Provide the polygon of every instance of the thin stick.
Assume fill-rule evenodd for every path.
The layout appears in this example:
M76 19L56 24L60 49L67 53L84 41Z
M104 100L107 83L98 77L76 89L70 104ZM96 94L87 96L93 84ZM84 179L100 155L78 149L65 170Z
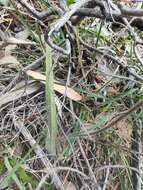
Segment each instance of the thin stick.
M40 157L43 164L47 169L47 171L50 167L51 173L48 174L53 178L53 182L57 189L60 190L64 190L63 185L59 177L55 171L54 168L51 163L47 156L45 154L41 147L37 143L28 130L20 120L16 120L18 121L14 121L14 123L15 127L19 130L22 135L23 135L26 141L27 139L31 147L34 147L34 150L37 156Z
M110 128L116 124L118 122L122 120L128 116L130 114L138 109L143 106L143 100L137 103L131 108L126 111L121 113L122 114L118 114L118 116L111 119L103 128L96 130L92 132L89 132L90 136L92 134L96 134L104 131Z

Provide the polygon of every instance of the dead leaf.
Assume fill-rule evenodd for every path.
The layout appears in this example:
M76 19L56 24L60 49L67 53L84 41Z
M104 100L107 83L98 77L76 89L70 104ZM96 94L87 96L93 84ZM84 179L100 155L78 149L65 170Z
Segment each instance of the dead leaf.
M29 31L28 30L25 30L21 31L17 33L16 32L15 38L16 36L16 39L26 40L27 39L29 35Z
M7 65L11 65L12 63L12 66L18 67L20 64L18 60L13 56L10 55L8 56L3 57L0 61L0 66L5 65L6 66Z
M12 49L13 51L16 47L16 45L7 45L5 48L5 56L11 55L12 53Z
M108 97L117 95L119 91L119 89L113 86L107 86L104 91L104 95Z
M79 101L82 100L82 96L77 93L76 91L71 88L63 86L64 85L54 84L54 90L55 90L60 93L67 96L69 98L75 101Z
M74 184L70 181L66 181L64 184L64 189L67 190L76 190L76 188Z
M0 62L0 66L7 66L11 67L12 64L12 67L18 67L20 64L16 57L15 57L11 55L12 53L12 49L13 51L16 47L16 45L7 45L5 48L5 50L0 50L0 59L1 57Z
M62 85L58 84L54 84L54 90L62 94L67 96L69 98L75 101L79 101L82 100L82 96L74 90L72 88L66 87ZM30 76L36 80L41 80L39 81L43 80L41 81L46 81L46 76L34 71L30 70L29 70L26 72L28 76Z
M32 78L36 80L40 80L45 81L46 80L46 76L40 73L30 70L26 71L27 75L32 77Z
M120 138L121 139L125 141L126 142L126 146L129 147L130 147L131 143L132 135L132 126L130 122L126 119L124 119L122 120L117 123L116 124L114 127L116 130L116 132Z
M37 85L33 84L28 84L26 88L25 87L25 83L23 80L23 84L20 89L19 86L16 90L16 87L10 91L2 95L1 96L0 107L12 101L14 101L22 97L24 97L33 93L39 89Z
M18 44L21 45L19 44L28 45L35 45L36 43L29 40L18 39L14 37L9 37L11 38L7 38L6 41L7 43L12 44Z

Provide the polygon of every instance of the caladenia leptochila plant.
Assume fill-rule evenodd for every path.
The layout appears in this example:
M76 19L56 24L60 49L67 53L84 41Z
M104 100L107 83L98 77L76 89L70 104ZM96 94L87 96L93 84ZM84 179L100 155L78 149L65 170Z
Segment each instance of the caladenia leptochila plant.
M53 72L52 55L52 50L47 44L46 47L46 81L45 86L46 104L48 120L48 127L49 131L47 135L46 142L46 147L51 155L56 155L56 147L57 131L58 133L57 126L57 118L55 101L54 86L54 76Z

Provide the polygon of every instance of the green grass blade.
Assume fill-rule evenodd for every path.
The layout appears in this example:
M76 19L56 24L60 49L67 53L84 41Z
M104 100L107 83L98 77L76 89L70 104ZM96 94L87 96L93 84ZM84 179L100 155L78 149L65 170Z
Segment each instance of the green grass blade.
M47 44L46 49L46 88L45 86L46 92L46 100L48 115L48 122L50 133L50 138L48 138L46 142L46 146L50 152L50 153L55 155L56 153L56 147L57 129L57 125L56 108L55 103L54 86L54 76L53 71L52 58L52 54L51 49Z
M102 28L103 24L103 21L101 21L98 32L97 33L96 48L97 46L98 48L98 45L99 41Z
M11 177L15 182L17 186L20 190L25 190L25 187L22 185L17 176L14 172L11 176ZM11 172L12 168L13 169L10 164L8 159L6 156L5 161L5 165L9 172Z

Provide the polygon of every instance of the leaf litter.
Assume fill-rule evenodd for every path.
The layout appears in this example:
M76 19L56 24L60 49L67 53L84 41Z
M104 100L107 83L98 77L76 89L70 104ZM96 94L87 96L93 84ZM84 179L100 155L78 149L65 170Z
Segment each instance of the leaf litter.
M44 86L40 83L45 83L46 79L45 72L45 64L44 60L33 67L32 63L45 54L44 25L42 27L38 22L25 8L24 13L22 7L19 2L13 1L15 6L19 9L14 9L0 8L6 13L0 21L2 28L0 32L1 36L0 51L0 91L1 95L0 106L0 117L1 125L0 130L1 134L0 139L4 150L7 146L9 151L0 154L2 161L0 167L5 167L0 174L0 181L7 182L11 189L20 185L32 186L30 183L24 183L23 172L15 172L20 166L24 166L28 182L33 175L35 184L39 184L44 178L45 172L45 167L50 163L54 164L46 169L46 173L47 177L44 184L48 189L49 175L54 174L53 168L60 166L64 168L56 176L56 183L63 182L64 189L95 189L97 184L96 179L99 185L106 184L107 190L117 188L118 190L123 183L126 188L130 182L130 176L128 176L129 164L132 157L133 125L134 125L132 115L118 122L109 129L97 134L91 134L89 133L105 126L115 114L121 113L128 109L131 105L130 100L135 102L142 97L142 93L140 85L132 75L134 81L130 81L131 75L126 71L126 67L122 67L116 64L112 57L106 55L113 55L119 59L125 65L129 65L140 77L143 73L139 68L130 46L132 42L128 33L122 33L123 26L113 26L108 23L101 23L96 19L88 18L84 19L76 30L76 47L73 51L70 59L66 58L56 51L53 51L54 79L55 102L57 109L56 121L58 125L58 134L56 138L57 145L56 156L49 153L46 147L45 140L49 134L49 129L45 101ZM33 6L39 11L43 8L47 8L45 1L41 2L31 1ZM64 37L63 33L59 32L55 39L55 42L63 45ZM79 43L81 37L85 42L93 47L97 47L98 51L90 51L90 48ZM59 16L57 16L43 20L44 24L49 25ZM1 1L0 3L7 7L11 1ZM9 176L6 171L14 172L10 177L12 179L9 183ZM16 148L19 143L20 153L14 153ZM16 161L17 165L11 169L11 163ZM110 173L107 183L105 183L108 172L108 166ZM76 171L79 171L89 178L83 177ZM31 69L25 70L27 65ZM142 118L142 111L138 117ZM64 171L68 165L69 169ZM105 51L100 54L100 50ZM3 161L6 156L6 162ZM54 2L56 6L60 6ZM103 168L107 166L107 170ZM34 184L32 188L35 189Z

